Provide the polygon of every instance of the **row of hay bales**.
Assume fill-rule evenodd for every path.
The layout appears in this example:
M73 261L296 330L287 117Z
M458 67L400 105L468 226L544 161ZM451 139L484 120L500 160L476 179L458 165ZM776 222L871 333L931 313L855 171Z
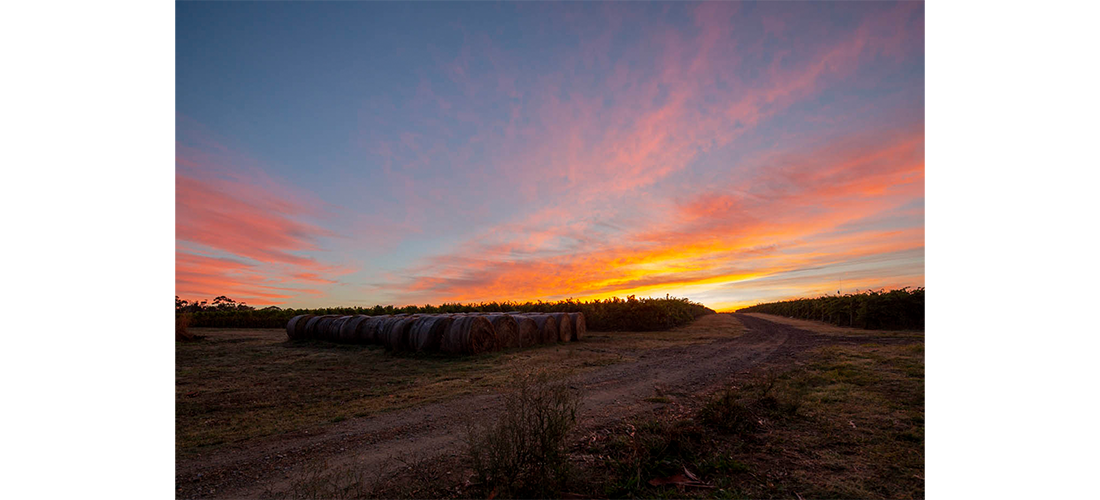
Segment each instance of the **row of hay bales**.
M376 316L304 315L294 316L288 323L286 329L289 340L315 339L341 343L362 344L379 344L392 351L441 352L449 354L474 354L497 350L561 342L576 341L586 334L584 313L526 313L518 312L502 313L406 314Z

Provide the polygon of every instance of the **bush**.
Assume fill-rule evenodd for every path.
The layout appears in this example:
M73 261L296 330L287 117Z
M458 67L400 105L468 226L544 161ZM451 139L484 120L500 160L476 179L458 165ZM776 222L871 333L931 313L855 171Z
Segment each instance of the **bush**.
M556 494L568 472L566 437L576 424L576 414L580 400L579 394L558 378L551 378L547 372L521 372L513 376L512 389L504 396L504 407L495 423L468 426L466 440L470 463L487 494L503 497L527 496L544 498Z

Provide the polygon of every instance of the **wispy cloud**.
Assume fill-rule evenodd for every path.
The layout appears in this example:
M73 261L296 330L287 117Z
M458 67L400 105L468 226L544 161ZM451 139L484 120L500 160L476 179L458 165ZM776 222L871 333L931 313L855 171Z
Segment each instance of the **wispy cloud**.
M254 162L211 139L197 124L182 118L178 128L182 139L177 145L176 206L176 260L177 292L182 298L195 299L226 295L260 305L279 303L299 293L318 293L316 289L295 285L314 285L335 283L330 277L346 271L339 267L321 262L305 253L320 250L319 241L323 238L337 236L334 232L304 220L319 211L303 203L303 194L272 179Z
M488 229L452 253L437 256L409 272L420 277L402 285L410 300L469 300L591 297L665 290L759 279L880 254L923 248L923 216L910 210L897 228L851 227L871 214L893 210L923 198L923 133L912 129L876 133L797 154L789 153L768 157L752 169L753 176L695 194L681 201L663 220L650 220L603 240L588 233L591 224L562 224L530 230L515 226ZM524 235L501 241L500 234L517 234ZM584 242L570 246L562 242ZM546 251L556 246L562 250Z

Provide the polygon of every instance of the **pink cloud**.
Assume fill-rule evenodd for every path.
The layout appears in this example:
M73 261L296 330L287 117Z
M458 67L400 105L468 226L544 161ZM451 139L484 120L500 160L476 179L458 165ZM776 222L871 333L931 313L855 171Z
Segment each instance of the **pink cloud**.
M177 143L176 208L176 262L177 294L186 299L201 299L223 294L259 305L273 304L299 293L316 293L314 289L293 286L300 284L314 285L335 283L333 277L348 271L338 266L325 263L302 253L321 250L318 241L338 234L304 219L319 215L318 204L306 203L310 197L271 178L254 162L213 140L198 125L181 117L179 128L187 143Z

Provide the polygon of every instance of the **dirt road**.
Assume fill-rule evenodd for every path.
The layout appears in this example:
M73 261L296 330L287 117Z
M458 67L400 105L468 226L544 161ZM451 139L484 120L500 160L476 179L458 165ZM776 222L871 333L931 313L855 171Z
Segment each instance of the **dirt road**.
M289 482L311 464L323 460L327 467L352 469L370 474L383 473L401 463L394 458L416 459L459 454L466 420L483 421L492 418L499 407L499 395L485 395L464 398L337 423L311 434L304 432L261 439L177 462L177 496L181 498L255 498L267 491L284 491ZM761 363L784 364L806 349L826 345L874 342L895 343L905 339L865 336L825 336L761 318L737 314L732 316L747 328L743 335L710 343L651 350L635 361L617 364L577 376L572 382L583 389L584 400L578 420L581 430L595 428L657 408L659 404L644 401L658 395L687 395L703 391ZM729 321L729 315L702 317L699 322Z

